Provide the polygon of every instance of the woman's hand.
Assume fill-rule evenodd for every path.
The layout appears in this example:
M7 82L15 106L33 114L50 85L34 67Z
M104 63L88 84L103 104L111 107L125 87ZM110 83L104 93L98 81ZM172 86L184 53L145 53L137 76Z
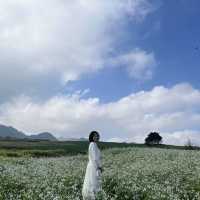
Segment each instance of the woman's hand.
M102 167L98 167L98 170L102 171L100 172L102 173L103 172L103 168Z

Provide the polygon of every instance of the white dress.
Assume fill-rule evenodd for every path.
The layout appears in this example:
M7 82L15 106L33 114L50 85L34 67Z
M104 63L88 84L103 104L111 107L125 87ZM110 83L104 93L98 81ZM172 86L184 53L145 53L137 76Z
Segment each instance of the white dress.
M101 171L97 169L99 168L97 167L102 167L101 156L100 150L95 142L90 142L88 150L88 155L89 161L87 165L84 181L82 191L82 195L84 200L95 200L95 193L101 190Z

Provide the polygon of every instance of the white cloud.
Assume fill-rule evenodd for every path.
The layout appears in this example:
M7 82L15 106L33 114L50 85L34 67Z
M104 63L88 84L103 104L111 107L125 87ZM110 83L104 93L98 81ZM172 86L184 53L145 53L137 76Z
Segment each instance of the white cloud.
M146 0L117 0L113 1L101 0L50 0L46 1L32 0L27 1L23 0L0 0L0 55L0 89L4 96L20 93L27 93L28 88L38 89L35 94L38 92L44 93L48 81L58 84L58 80L64 83L70 80L75 80L80 78L83 74L95 72L106 66L107 60L110 60L110 54L114 49L117 42L123 39L122 34L126 31L124 25L129 19L137 22L143 20L146 15L154 10L153 6ZM136 62L145 70L145 62L149 62L149 54L146 61L146 55L143 51L144 59ZM38 90L41 85L45 86L43 90ZM139 70L130 70L132 74ZM139 77L140 73L136 72L135 76ZM133 68L138 68L135 64ZM130 61L127 61L128 66Z
M154 69L156 66L157 65L155 57L153 52L149 53L148 53L145 51L137 48L126 54L121 55L118 57L113 59L112 61L112 65L117 66L125 67L127 70L129 75L133 78L140 81L148 80L152 78Z
M58 136L73 137L87 137L88 133L94 129L100 131L102 140L118 140L136 142L143 142L145 138L150 131L159 131L165 143L183 144L187 141L188 137L200 145L199 137L200 127L200 91L194 88L190 85L186 83L182 83L169 88L162 86L158 86L149 91L142 91L131 94L115 102L102 104L98 98L91 98L85 99L81 96L88 92L86 91L82 93L78 92L72 95L59 95L42 102L35 102L31 97L21 96L7 103L0 105L0 123L11 125L26 132L33 133L44 131L50 131Z

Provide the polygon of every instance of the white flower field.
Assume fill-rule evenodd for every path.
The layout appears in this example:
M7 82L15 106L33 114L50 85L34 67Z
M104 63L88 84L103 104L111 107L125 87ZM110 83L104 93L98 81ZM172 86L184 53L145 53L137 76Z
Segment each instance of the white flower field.
M102 177L102 181L103 191L96 199L109 200L200 200L200 151L194 151L151 148L140 148L130 147L128 148L114 148L101 151L102 155L102 160L104 169ZM56 158L0 158L0 200L81 200L81 191L87 163L88 156L80 154L76 156L72 156Z

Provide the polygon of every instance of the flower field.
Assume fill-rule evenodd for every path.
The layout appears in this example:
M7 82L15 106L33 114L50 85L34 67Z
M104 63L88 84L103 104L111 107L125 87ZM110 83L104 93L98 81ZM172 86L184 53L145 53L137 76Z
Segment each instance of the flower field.
M102 177L103 192L96 199L121 200L200 200L200 151L193 151L165 149L151 148L143 148L129 147L127 148L118 148L108 149L101 151L104 170ZM81 190L88 158L87 155L72 156L56 158L0 158L0 200L49 200L77 200L81 199Z

